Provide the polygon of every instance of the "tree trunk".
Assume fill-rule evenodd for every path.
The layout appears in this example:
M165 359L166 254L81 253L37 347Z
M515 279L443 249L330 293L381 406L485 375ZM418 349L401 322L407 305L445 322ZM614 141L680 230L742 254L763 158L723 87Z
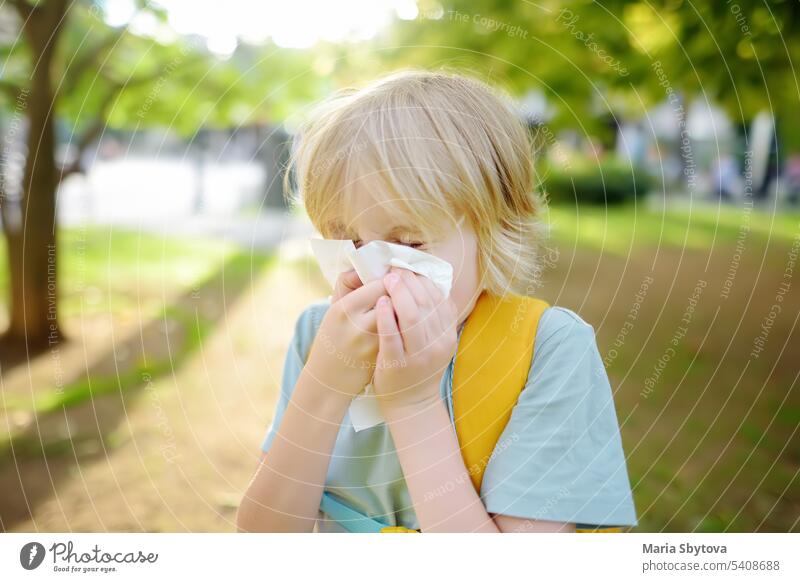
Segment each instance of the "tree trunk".
M58 29L62 22L63 13L53 9L60 4L56 2L44 5L50 9L28 20L25 25L26 38L31 47L33 71L27 105L28 127L26 160L21 202L21 223L15 230L6 224L11 287L10 325L6 336L11 340L25 345L32 351L44 349L58 341L60 337L57 313L57 289L55 204L58 179L55 162L54 99L50 70Z

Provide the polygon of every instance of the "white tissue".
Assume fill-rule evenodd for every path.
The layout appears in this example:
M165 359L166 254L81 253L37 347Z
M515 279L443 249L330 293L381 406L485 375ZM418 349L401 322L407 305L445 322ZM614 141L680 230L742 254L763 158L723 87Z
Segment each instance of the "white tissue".
M392 266L407 269L431 279L443 293L445 297L449 296L453 275L453 267L449 262L424 252L407 246L381 241L373 241L357 250L352 240L311 239L312 250L326 279L333 287L339 274L350 269L354 269L363 283L368 283L381 278L388 273Z
M429 254L407 246L381 241L372 241L357 250L352 240L311 239L311 244L313 253L326 279L333 287L339 274L354 268L363 284L379 279L389 272L392 266L407 269L429 278L441 290L445 297L449 296L453 277L453 267L449 262ZM354 398L349 408L349 415L356 432L381 424L384 420L370 382L363 392Z

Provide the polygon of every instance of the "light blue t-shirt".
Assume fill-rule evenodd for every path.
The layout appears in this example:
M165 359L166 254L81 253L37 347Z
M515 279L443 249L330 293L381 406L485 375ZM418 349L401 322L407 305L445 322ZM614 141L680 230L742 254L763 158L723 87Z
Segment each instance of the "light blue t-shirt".
M577 523L581 527L638 525L636 516L611 388L597 347L593 327L568 308L551 306L542 313L536 335L532 364L526 384L486 467L480 493L487 512L525 518ZM347 413L337 435L324 490L354 509L385 524L419 529L418 523L388 427L384 424L355 433ZM329 305L328 299L313 303L299 315L284 366L281 390L273 421L261 446L266 453L274 438L318 328ZM441 380L441 394L452 419L452 373L457 350ZM319 531L346 531L320 510Z

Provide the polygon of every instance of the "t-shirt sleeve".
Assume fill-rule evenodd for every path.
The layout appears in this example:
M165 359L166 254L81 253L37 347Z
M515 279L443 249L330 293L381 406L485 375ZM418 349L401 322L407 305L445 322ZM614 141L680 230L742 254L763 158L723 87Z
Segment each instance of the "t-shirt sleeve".
M303 311L297 319L284 362L279 396L272 421L261 446L262 452L267 452L275 437L283 415L287 407L297 381L304 366L312 343L329 303L325 301L312 304Z
M576 523L579 528L635 526L637 521L610 383L598 351L593 328L572 311L561 307L549 307L542 315L537 332L532 363L527 381L486 469L481 489L481 496L488 512L526 518Z

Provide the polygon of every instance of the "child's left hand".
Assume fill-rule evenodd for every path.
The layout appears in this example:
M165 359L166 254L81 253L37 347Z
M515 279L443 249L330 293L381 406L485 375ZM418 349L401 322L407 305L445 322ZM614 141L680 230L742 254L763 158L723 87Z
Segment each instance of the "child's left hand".
M381 297L376 306L379 347L373 384L377 396L383 407L403 407L429 404L440 398L440 386L441 378L455 351L457 340L457 308L450 298L445 299L434 283L427 278L405 269L392 268L391 272L384 277L384 284L390 297Z

